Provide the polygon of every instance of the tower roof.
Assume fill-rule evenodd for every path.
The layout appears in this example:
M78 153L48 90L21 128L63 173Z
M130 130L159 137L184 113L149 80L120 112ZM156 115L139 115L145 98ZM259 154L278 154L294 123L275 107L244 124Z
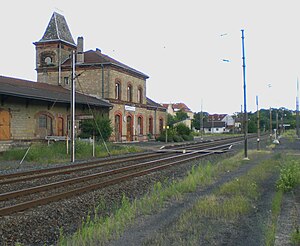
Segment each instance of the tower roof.
M64 16L55 12L54 12L50 20L43 37L37 42L40 43L52 41L61 41L65 42L74 46L76 46Z

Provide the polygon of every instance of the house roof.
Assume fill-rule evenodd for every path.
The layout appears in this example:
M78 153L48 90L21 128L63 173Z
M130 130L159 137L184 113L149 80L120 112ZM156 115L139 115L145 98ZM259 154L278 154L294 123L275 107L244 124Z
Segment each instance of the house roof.
M18 97L22 98L39 100L43 101L63 103L70 103L70 90L67 89L60 86L51 85L49 84L36 82L20 79L2 76L0 76L0 95L6 95ZM75 98L76 104L80 104L85 105L87 104L100 107L112 107L111 104L101 99L79 93L76 93Z
M217 121L215 122L204 122L203 125L204 128L218 128L227 126L225 124L225 122Z
M147 106L158 108L162 109L166 110L165 109L161 104L157 103L151 99L147 97L146 100L147 98Z
M54 12L50 20L43 36L37 43L40 43L52 41L62 41L70 44L74 46L76 46L64 16L55 12Z
M82 66L101 65L111 65L124 69L128 71L136 74L144 78L144 79L148 79L150 77L149 76L143 73L124 64L114 59L109 56L104 54L98 49L95 50L97 51L91 50L85 51L84 54L84 62L76 65L78 66ZM63 66L71 67L71 60L69 57L62 65Z
M177 111L182 110L184 112L192 112L190 108L188 107L183 103L174 103L172 104L171 102L171 105L174 111ZM170 104L163 103L162 106L167 109Z
M208 117L209 121L213 120L214 121L220 121L224 119L227 115L228 114L211 114L213 115L208 115Z

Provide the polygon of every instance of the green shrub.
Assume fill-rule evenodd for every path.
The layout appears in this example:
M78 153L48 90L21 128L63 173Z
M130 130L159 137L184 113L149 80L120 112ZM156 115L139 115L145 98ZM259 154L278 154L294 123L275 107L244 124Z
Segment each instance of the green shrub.
M194 136L192 135L183 135L182 137L184 141L193 141L194 140Z
M282 167L280 171L280 177L276 185L277 189L284 191L289 191L293 189L300 181L300 167L299 162L293 161L289 161L286 166Z
M110 119L107 117L102 117L99 115L95 115L95 119L91 119L83 120L80 125L81 132L80 137L85 138L91 137L91 136L95 135L97 140L101 140L108 141L111 135L113 130Z
M183 138L181 136L177 135L176 134L173 138L174 142L183 142Z
M191 133L191 129L184 124L183 123L179 123L179 124L175 126L175 129L178 135L182 136L185 135L190 135Z

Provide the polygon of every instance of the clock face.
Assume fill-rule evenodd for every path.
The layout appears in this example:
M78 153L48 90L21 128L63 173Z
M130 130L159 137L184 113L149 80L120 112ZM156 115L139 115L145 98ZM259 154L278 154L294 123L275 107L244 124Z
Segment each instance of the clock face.
M44 62L45 60L46 65L50 65L52 62L52 58L50 56L46 56L48 57L45 57Z

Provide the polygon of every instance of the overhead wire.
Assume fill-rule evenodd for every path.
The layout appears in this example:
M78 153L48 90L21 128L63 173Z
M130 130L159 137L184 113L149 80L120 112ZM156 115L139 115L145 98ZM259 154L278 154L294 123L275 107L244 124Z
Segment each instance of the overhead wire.
M79 82L79 77L84 71L78 75L75 76L75 79L77 79L78 84L80 88L80 90L83 94L86 100L86 102L88 106L89 110L93 117L94 122L99 133L104 145L107 152L109 156L111 156L110 152L104 139L102 133L98 124L96 120L94 112L91 107L90 104L87 99L87 96L81 85L80 80Z

